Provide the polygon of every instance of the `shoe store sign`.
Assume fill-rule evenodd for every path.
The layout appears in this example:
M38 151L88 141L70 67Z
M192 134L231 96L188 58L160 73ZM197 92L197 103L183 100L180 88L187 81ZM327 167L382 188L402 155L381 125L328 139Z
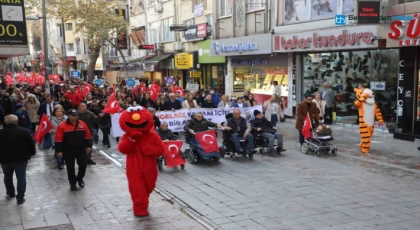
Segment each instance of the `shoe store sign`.
M273 52L309 51L325 51L341 49L370 48L375 48L377 43L374 42L378 28L375 26L364 26L362 27L357 27L342 29L337 29L312 32L308 32L295 34L277 35L273 36Z
M388 34L388 38L392 40L397 40L399 46L419 46L420 44L420 13L415 13L413 19L407 22L402 20L398 20L394 21L390 24L390 30L391 30Z

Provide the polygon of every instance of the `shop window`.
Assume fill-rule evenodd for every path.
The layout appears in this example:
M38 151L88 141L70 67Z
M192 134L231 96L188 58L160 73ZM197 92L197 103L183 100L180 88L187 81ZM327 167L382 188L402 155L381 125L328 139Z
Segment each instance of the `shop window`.
M264 2L266 1L262 0L247 0L246 6L247 12L258 10L264 9L265 8L265 4Z
M335 109L336 115L336 120L347 123L353 123L356 121L358 112L354 105L355 97L354 89L360 84L372 89L375 94L375 100L383 115L385 121L395 121L395 113L397 98L397 83L399 56L399 50L389 50L361 51L318 53L304 55L303 86L304 94L314 94L318 92L322 93L324 90L322 86L323 82L328 82L336 93L336 105Z
M219 0L220 5L219 10L219 15L220 17L231 16L232 14L232 4L233 0Z

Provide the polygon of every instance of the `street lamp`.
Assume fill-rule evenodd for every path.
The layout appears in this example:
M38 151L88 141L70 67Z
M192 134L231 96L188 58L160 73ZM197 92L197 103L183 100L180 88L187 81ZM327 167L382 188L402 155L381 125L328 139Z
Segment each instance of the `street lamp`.
M48 62L48 43L47 38L48 40L47 31L46 11L46 0L42 0L42 17L40 17L33 15L27 15L26 18L28 20L37 20L42 19L43 28L43 32L44 38L43 40L44 58L45 84L45 91L46 93L50 93L49 75L48 74L47 68L49 67Z

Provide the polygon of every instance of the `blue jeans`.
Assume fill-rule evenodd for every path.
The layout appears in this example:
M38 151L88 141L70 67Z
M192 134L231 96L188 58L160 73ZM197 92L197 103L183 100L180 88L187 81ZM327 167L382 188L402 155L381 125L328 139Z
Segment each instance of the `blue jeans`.
M264 132L260 135L264 138L267 139L269 143L268 142L268 147L271 149L273 149L274 144L274 140L277 139L278 143L278 147L282 148L283 146L283 138L281 133L277 132L273 134L265 132Z
M93 131L94 143L98 143L99 137L98 133L98 129L93 129Z
M278 123L278 118L277 114L272 114L271 117L271 125L274 127L276 127L277 121Z
M231 137L231 139L235 147L235 150L238 152L242 152L244 151L240 143L240 140L243 140L244 138L239 136L236 134L232 134ZM252 134L248 134L245 140L248 146L247 145L249 153L250 152L254 151L254 138Z
M26 189L26 170L28 162L28 160L22 160L24 161L19 161L1 164L4 175L4 182L6 189L7 194L10 195L15 195L15 188L13 182L13 173L15 172L17 180L17 197L16 195L17 200L21 200L24 198Z

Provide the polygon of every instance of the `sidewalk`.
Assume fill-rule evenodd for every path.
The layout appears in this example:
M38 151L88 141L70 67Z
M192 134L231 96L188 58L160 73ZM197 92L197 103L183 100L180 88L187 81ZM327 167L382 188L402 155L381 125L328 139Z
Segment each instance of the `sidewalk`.
M51 151L39 151L30 161L27 172L27 178L26 203L17 206L16 199L6 198L4 184L0 185L0 230L33 229L55 229L59 230L82 229L94 230L99 229L108 229L112 230L123 229L171 229L205 229L203 226L191 219L166 201L156 193L152 193L149 211L151 216L141 218L133 216L132 209L132 203L129 192L125 173L98 153L94 153L93 158L98 164L93 166L88 166L85 179L85 187L75 192L70 191L67 176L66 170L57 170ZM3 179L3 174L0 169L0 175Z

